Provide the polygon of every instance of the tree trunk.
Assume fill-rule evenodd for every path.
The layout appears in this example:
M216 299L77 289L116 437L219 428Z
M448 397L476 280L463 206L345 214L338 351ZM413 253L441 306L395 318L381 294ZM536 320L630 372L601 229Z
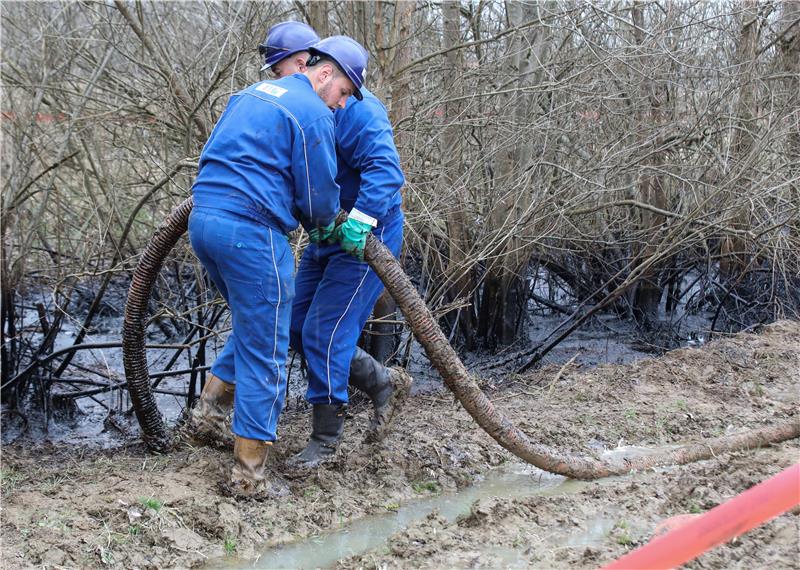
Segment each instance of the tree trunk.
M518 339L519 327L526 308L526 273L532 250L519 236L525 228L525 219L529 214L536 190L535 186L543 184L533 176L534 141L518 136L512 140L502 142L498 153L495 183L499 196L490 215L492 229L506 236L499 240L487 269L481 303L479 331L490 347L510 344ZM509 79L520 91L509 94L505 102L511 119L508 131L515 132L530 121L530 115L537 111L537 103L530 90L522 91L540 82L543 76L543 64L549 48L543 27L531 27L509 35L508 60ZM508 26L513 28L539 18L539 4L510 1L506 3Z
M789 126L789 131L786 142L786 151L788 171L786 178L791 181L792 203L800 205L800 33L800 0L784 0L781 5L781 31L786 32L779 44L781 56L781 67L786 76L785 83L785 90L788 96L785 105L788 113L787 122Z
M2 366L0 397L0 401L13 409L17 407L17 385L8 381L15 376L17 361L17 343L16 318L14 300L16 289L9 283L3 282L0 294L0 366Z
M473 262L468 258L471 246L465 202L467 193L463 181L463 134L458 123L463 109L462 101L451 101L444 104L445 125L442 135L442 172L439 183L444 194L452 195L455 200L462 200L449 208L447 216L447 225L449 253L445 277L449 285L446 297L450 300L464 298L471 300L476 287L473 271ZM442 4L445 48L457 45L461 41L460 14L459 2L447 1ZM463 69L463 59L461 50L451 49L445 56L446 63L445 76L445 91L453 95L459 93L461 89L460 76ZM457 326L468 350L474 347L473 331L474 327L473 308L469 306L458 312L458 321L452 325Z
M313 28L322 39L330 35L329 18L329 0L315 0L306 4L308 23Z
M646 5L639 0L633 3L631 12L634 29L633 33L640 56L643 79L642 84L644 92L641 97L644 102L636 106L641 108L638 118L644 138L661 125L666 124L666 107L668 96L666 82L658 77L657 61L645 52L650 49L644 32L652 26L646 21L645 14ZM660 282L662 269L666 263L660 262L643 274L635 290L633 298L633 316L644 329L651 329L658 323L659 309L663 288ZM663 153L653 153L644 166L644 172L640 174L637 183L640 200L661 210L668 210L668 203L664 176L653 172L663 171L665 160ZM646 259L653 255L658 247L661 228L665 221L665 216L644 210L640 214L641 229L643 233L643 244L638 247L637 255L642 259Z
M738 98L734 111L734 129L732 136L730 164L738 170L730 173L735 188L743 195L749 191L753 182L748 165L754 158L750 155L756 150L755 139L756 126L755 77L755 68L760 30L758 10L758 2L754 0L745 0L742 4L741 24L740 33L736 49L736 63L739 67L739 83ZM735 280L740 283L739 277L748 265L747 243L741 236L728 236L722 239L720 246L720 275L725 281ZM732 228L739 229L748 229L749 212L743 206L730 224Z
M412 50L411 35L416 2L409 1L395 3L395 15L394 19L392 49L393 53L391 57L392 65L390 84L391 94L391 102L389 110L390 119L395 129L395 142L402 159L408 140L406 128L398 128L401 122L412 115L411 89L410 85L411 77L409 72L404 72L398 75L396 71L404 69L411 62Z

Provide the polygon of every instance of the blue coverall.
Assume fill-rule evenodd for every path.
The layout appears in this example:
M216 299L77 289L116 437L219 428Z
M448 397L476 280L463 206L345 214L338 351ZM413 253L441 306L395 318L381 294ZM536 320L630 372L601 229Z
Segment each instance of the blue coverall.
M304 354L308 368L308 387L306 399L311 404L329 404L348 403L347 389L350 364L361 331L383 289L383 284L369 266L342 250L339 244L325 245L310 244L303 254L296 278L296 294L292 309L290 342L293 349ZM402 244L403 215L401 209L401 190L404 180L390 122L385 107L372 93L362 87L363 101L350 97L345 108L335 112L338 171L336 179L341 188L340 201L342 208L358 219L374 226L373 234L397 256Z
M307 77L298 74L283 79L257 83L232 96L201 154L199 172L193 187L194 208L188 225L192 247L231 309L234 329L210 371L223 381L236 384L232 432L241 437L263 441L275 441L278 418L283 406L286 379L285 362L288 349L291 303L294 296L294 258L286 235L298 226L298 215L311 226L330 224L339 210L334 134L334 115L314 91Z

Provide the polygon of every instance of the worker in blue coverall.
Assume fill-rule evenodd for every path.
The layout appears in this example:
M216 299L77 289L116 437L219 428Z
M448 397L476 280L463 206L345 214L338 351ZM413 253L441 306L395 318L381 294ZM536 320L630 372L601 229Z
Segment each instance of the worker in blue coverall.
M214 423L222 402L233 398L234 466L226 488L235 495L256 497L270 492L270 482L266 480L264 467L269 448L276 438L277 423L284 401L291 306L295 293L294 260L287 236L302 221L314 243L329 239L335 227L334 220L340 208L332 110L343 107L351 94L360 99L367 63L366 52L356 41L339 35L318 43L307 71L278 80L259 82L233 95L201 153L198 175L193 186L194 208L189 221L189 235L193 249L232 310L233 330L215 363L190 423L201 431L207 421Z
M371 232L397 256L401 249L403 221L400 190L404 182L390 122L385 107L371 92L362 88L363 99L349 98L345 107L334 112L338 166L337 183L341 186L340 205L350 215L336 231L337 242L310 243L303 254L296 278L296 294L292 309L290 342L293 349L305 356L308 373L307 401L313 405L311 436L305 449L291 461L298 467L313 467L333 456L342 437L349 383L365 393L372 401L373 413L368 439L379 440L385 436L391 421L407 396L412 380L402 369L385 367L356 344L375 303L383 290L383 283L362 259L367 234ZM304 70L314 52L308 48L318 39L313 29L299 22L285 22L272 27L259 49L264 59L262 70L270 69L279 79Z

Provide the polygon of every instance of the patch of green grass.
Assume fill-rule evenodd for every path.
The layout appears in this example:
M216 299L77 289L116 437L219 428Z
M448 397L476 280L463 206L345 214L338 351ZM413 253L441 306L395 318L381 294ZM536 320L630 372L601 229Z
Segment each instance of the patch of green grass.
M412 483L412 489L417 493L422 493L426 492L433 493L439 493L441 490L441 485L437 481L433 480L425 481L416 482Z
M693 514L698 514L702 512L702 510L697 504L693 503L689 505L689 512Z
M3 493L10 493L14 491L20 482L25 480L25 475L21 472L12 467L0 469L0 487Z
M230 535L226 535L224 542L224 549L227 556L231 556L236 553L237 547L237 543L236 538Z
M106 565L114 565L115 561L111 550L101 546L100 549L100 558L102 563Z
M36 525L43 528L48 528L60 531L61 532L66 532L69 530L64 521L63 521L58 513L48 513L36 522Z
M626 419L631 420L636 420L638 416L637 412L634 408L630 408L626 410L624 414Z
M521 530L518 530L516 535L512 543L512 548L520 548L524 546L527 542Z
M125 534L118 532L113 532L109 535L114 544L124 544L131 538L131 533Z
M675 402L675 406L678 410L683 411L687 410L687 405L685 401L681 399L680 399Z
M666 436L668 424L668 418L664 416L656 416L654 423L654 435L662 442Z
M615 524L614 528L615 534L614 532L615 539L617 543L624 546L628 546L632 544L633 540L630 535L628 531L630 527L629 523L625 520L620 520Z
M61 489L64 485L67 480L66 476L60 475L54 475L44 480L41 484L40 489L43 493L48 495L57 491Z
M160 500L152 497L139 497L139 502L144 506L157 512L162 508L164 503Z
M634 542L627 532L624 532L617 535L616 539L617 543L624 546L629 546Z
M149 457L143 461L140 469L143 471L156 472L165 471L169 467L170 463L170 456L157 456L155 457Z
M141 530L142 530L141 526L137 524L133 524L128 526L128 534L134 536L141 534Z

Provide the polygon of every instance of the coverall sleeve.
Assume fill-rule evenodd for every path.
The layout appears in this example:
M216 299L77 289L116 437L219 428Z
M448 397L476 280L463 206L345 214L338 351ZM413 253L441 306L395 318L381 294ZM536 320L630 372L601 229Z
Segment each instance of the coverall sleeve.
M390 198L399 192L404 183L399 157L393 138L393 132L386 110L378 101L366 99L345 109L345 116L338 122L336 136L341 157L354 169L360 171L361 182L354 209L377 220L384 217L391 202Z
M292 170L295 183L294 201L304 226L308 229L315 226L326 226L334 220L339 210L339 187L335 180L337 169L333 119L332 115L319 118L304 127L295 138L292 155Z

